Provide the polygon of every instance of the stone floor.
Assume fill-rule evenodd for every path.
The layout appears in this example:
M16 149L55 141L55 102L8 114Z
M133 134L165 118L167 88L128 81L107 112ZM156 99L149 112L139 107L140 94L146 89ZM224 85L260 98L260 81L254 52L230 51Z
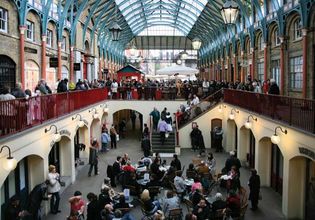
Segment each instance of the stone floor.
M133 163L136 163L137 161L142 155L140 148L140 143L138 139L138 135L132 133L124 139L119 141L117 149L112 150L99 156L99 175L88 177L88 166L83 167L78 173L76 182L68 187L61 195L60 208L62 212L56 215L49 214L42 219L57 220L66 219L66 217L69 213L70 207L68 202L68 198L71 197L76 190L81 190L85 200L87 193L92 192L99 194L101 185L103 180L106 175L106 169L108 164L113 164L117 155L123 155L124 153L128 153ZM285 219L281 211L281 196L273 191L271 188L265 187L261 189L263 199L259 204L259 209L254 212L252 210L248 209L245 215L245 219L270 220L276 220ZM197 153L192 152L188 149L183 149L179 158L183 165L187 166L192 160L192 158L197 156ZM217 170L221 170L228 155L225 153L214 153L217 163ZM241 182L243 186L247 188L247 183L249 176L249 171L242 168L241 171ZM131 212L136 218L140 220L142 216L142 214L139 206L135 206ZM161 158L166 160L169 165L171 158ZM187 211L185 206L183 206L183 211L185 215ZM121 190L120 185L115 190L120 191Z

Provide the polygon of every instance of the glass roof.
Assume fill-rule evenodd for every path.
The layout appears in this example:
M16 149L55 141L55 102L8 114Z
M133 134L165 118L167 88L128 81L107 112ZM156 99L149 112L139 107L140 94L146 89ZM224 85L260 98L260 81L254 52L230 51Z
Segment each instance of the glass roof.
M159 25L155 25L157 26L151 26L144 29L137 35L139 36L185 36L185 33L182 33L184 32L174 27Z
M153 33L153 26L157 26L157 30L159 33L159 35L165 35L170 33L170 29L177 29L181 32L186 36L188 35L195 23L197 19L205 7L208 1L206 0L114 0L118 6L120 11L126 20L134 35L143 34L143 29L149 27L148 32ZM164 26L165 32L161 31L161 26ZM166 26L171 28L167 30ZM173 35L174 31L173 30L171 35Z

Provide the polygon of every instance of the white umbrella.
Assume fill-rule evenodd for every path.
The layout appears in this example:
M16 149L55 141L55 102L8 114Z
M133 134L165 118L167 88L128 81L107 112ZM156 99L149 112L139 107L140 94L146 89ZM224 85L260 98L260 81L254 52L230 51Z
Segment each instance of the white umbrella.
M192 68L184 66L180 66L176 65L177 66L172 66L163 68L159 70L157 70L157 74L162 75L172 75L176 74L183 75L193 75L199 72L199 70L197 69Z

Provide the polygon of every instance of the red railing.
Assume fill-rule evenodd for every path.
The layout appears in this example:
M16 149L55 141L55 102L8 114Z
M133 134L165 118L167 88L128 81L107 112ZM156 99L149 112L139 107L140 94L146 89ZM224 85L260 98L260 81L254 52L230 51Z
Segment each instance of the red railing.
M33 97L26 99L18 99L7 101L0 101L0 137L19 132L26 129L37 125L49 120L57 118L96 103L107 99L108 93L106 87L101 89L95 89L84 91L79 91L56 94Z
M234 105L273 119L287 124L294 127L302 129L308 132L315 133L315 100L301 99L283 96L269 95L244 91L240 90L236 90L224 89L224 102Z

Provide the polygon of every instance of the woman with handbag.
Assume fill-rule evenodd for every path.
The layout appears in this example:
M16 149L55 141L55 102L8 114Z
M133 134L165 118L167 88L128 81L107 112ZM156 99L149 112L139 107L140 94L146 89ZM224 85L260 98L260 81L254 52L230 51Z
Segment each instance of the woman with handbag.
M59 173L56 172L56 168L54 165L50 165L49 167L49 171L47 181L48 193L51 194L50 203L50 210L52 214L57 214L58 212L62 212L59 209L59 205L60 197L59 192L61 187L60 182L60 177Z

